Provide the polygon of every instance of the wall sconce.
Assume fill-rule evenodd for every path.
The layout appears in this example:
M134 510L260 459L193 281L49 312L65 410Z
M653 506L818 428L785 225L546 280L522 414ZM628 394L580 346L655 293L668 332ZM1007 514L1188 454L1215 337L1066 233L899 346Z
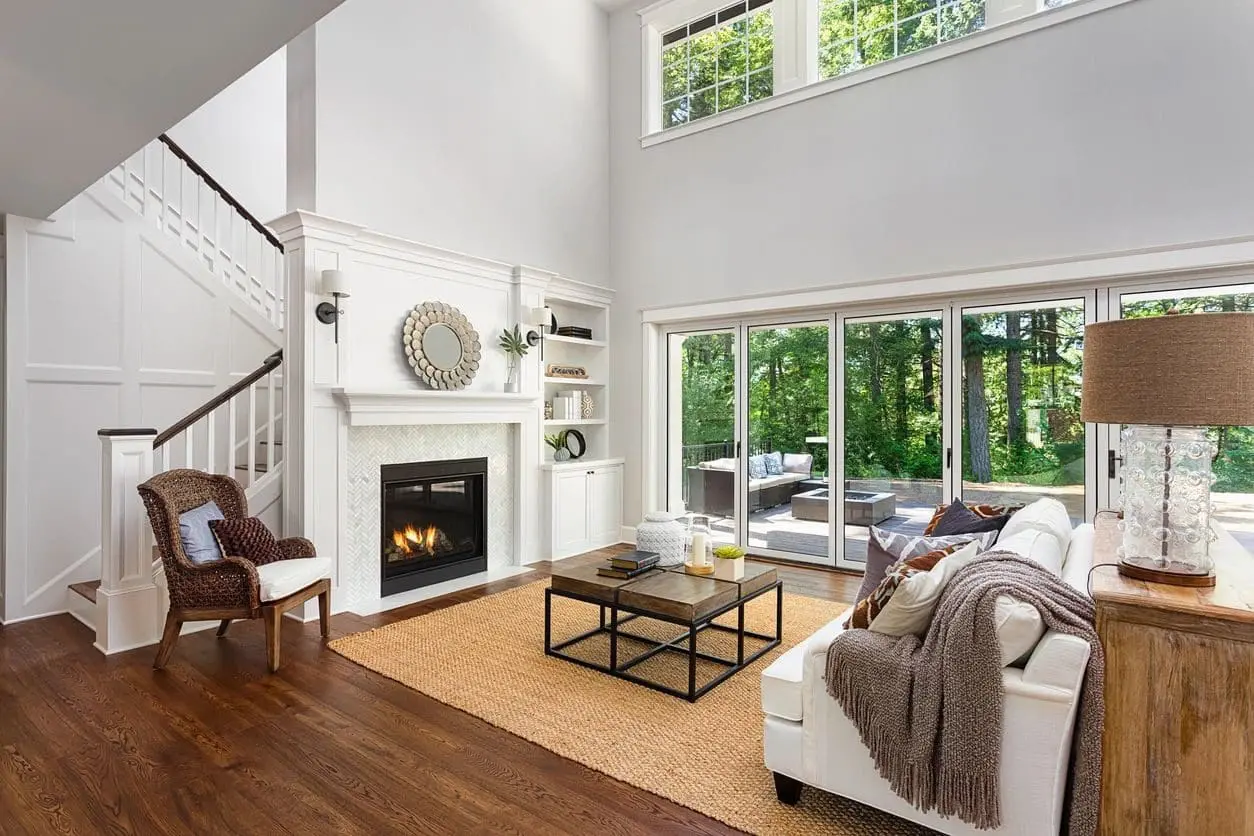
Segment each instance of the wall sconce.
M338 319L343 313L339 306L340 299L350 297L348 283L344 271L336 269L321 270L321 290L323 295L331 295L335 302L322 302L314 309L317 320L325 324L335 324L335 341L338 345Z
M530 330L526 336L526 342L533 347L540 343L542 361L544 357L543 340L544 329L550 326L552 319L552 310L548 307L540 307L538 308L523 308L523 319L525 323L540 331Z

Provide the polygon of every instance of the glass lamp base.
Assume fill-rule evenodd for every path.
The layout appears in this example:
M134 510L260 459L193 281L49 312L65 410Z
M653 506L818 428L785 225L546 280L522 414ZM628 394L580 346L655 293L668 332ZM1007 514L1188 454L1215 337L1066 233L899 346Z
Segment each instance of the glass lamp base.
M1124 453L1122 541L1119 551L1121 573L1144 580L1199 586L1213 585L1213 561L1209 553L1212 539L1210 488L1214 480L1210 463L1215 452L1202 427L1162 427L1133 425L1121 432Z

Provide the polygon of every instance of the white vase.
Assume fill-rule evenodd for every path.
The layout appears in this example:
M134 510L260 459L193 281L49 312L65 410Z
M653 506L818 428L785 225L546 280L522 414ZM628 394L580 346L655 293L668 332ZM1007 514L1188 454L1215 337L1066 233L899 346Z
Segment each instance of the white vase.
M520 393L520 375L517 361L511 360L508 367L507 379L504 386L505 393Z
M744 558L727 559L714 557L714 577L721 580L728 581L740 581L744 576Z
M671 514L656 512L647 514L636 530L636 546L638 550L658 553L660 566L678 566L684 563L687 546L687 532L685 526Z

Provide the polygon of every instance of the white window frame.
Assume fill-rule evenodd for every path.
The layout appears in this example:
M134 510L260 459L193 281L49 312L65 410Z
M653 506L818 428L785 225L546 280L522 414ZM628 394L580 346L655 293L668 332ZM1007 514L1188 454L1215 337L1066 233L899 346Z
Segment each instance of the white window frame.
M669 31L726 7L731 0L663 0L640 10L642 71L641 110L641 146L648 147L859 84L1013 38L1084 16L1128 3L1135 0L1077 0L1053 9L1045 8L1045 0L986 0L986 27L982 30L920 51L878 63L852 73L822 80L818 80L818 0L773 0L774 32L774 95L685 124L664 129L662 124L661 79L662 36Z

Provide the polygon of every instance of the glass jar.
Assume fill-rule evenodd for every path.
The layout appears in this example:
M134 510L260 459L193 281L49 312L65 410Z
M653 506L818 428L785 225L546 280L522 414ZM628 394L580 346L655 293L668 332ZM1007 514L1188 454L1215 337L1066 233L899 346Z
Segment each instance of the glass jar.
M708 517L703 515L694 515L691 520L689 531L689 552L688 563L695 567L701 567L712 566L713 556L713 542Z

